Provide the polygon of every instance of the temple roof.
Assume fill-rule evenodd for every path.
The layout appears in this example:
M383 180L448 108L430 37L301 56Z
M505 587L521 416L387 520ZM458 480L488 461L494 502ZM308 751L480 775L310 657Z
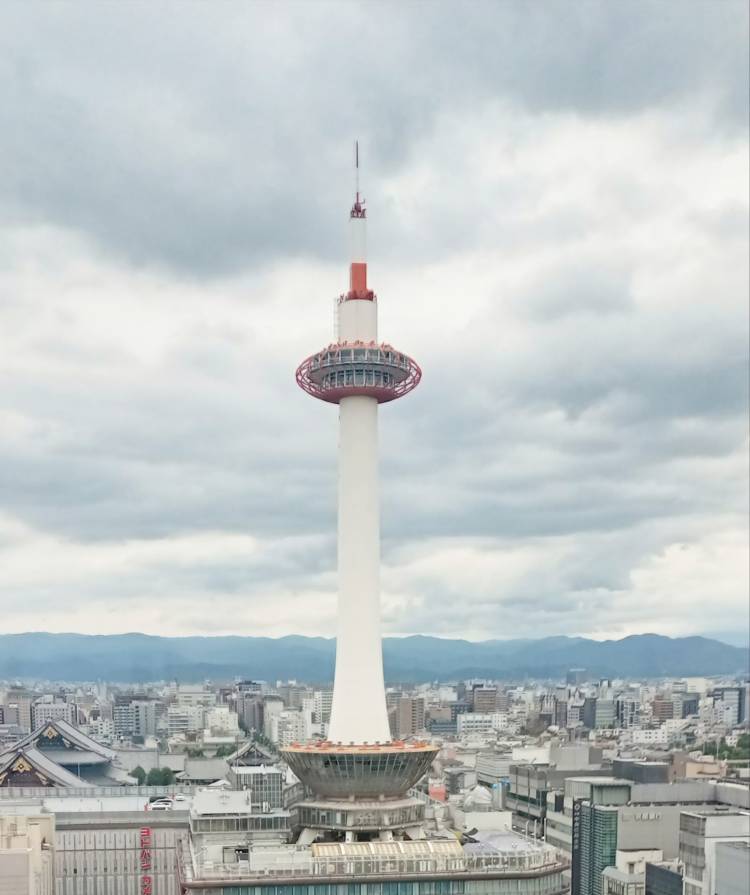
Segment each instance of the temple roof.
M41 751L31 746L23 746L17 744L0 756L0 786L60 786L91 787L90 783L86 782L57 763Z
M100 744L66 721L62 720L51 720L43 724L30 734L4 751L0 751L0 761L8 753L19 748L30 748L45 752L56 764L70 766L100 764L112 762L116 757L116 752Z
M230 766L235 764L244 765L251 765L272 764L278 758L267 748L262 746L255 741L251 741L244 744L226 759L227 762Z

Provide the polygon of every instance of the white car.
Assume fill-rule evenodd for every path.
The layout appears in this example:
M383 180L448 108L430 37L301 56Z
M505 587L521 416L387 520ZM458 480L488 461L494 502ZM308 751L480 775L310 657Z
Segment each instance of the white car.
M170 810L173 805L172 801L169 799L158 799L149 804L149 810L153 811L156 810Z

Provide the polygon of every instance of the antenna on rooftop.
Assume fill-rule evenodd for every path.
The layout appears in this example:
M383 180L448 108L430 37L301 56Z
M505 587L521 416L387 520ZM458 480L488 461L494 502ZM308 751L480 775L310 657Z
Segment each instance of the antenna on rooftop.
M355 184L356 200L359 204L359 161L358 140L355 140L354 149L355 173Z

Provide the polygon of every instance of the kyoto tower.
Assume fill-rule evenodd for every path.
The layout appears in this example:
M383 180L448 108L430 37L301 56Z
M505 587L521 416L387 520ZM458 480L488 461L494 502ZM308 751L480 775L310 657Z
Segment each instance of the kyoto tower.
M322 798L392 798L403 794L425 773L438 750L425 743L391 742L385 696L380 625L379 586L380 538L378 472L378 405L403 397L418 385L422 372L413 359L377 338L377 297L367 284L366 211L359 190L359 154L355 145L356 192L350 213L351 255L348 291L338 298L336 341L306 359L296 370L297 382L309 395L339 406L338 549L338 624L334 689L328 741L289 746L281 752L299 778Z

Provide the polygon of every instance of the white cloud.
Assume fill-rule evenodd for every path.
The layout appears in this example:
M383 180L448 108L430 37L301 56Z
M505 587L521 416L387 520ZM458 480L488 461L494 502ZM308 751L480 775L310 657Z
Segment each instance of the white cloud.
M569 22L551 61L540 52L559 23L556 14L484 6L451 36L452 11L437 7L427 31L411 15L332 5L342 34L366 28L391 40L358 45L357 67L347 41L333 43L322 7L306 8L304 24L283 12L266 19L262 37L250 12L213 22L215 41L205 41L206 9L193 6L166 41L158 13L119 14L120 42L98 18L51 19L7 49L3 64L17 89L0 110L6 124L28 110L3 150L7 179L0 197L0 601L5 629L333 635L335 628L335 409L309 401L294 385L294 366L332 336L332 299L345 285L349 136L361 135L370 218L372 280L380 297L381 335L417 358L426 375L417 393L382 411L384 629L392 633L430 633L477 638L577 633L601 637L648 630L677 634L742 627L747 617L747 134L736 122L733 6L704 22L635 3L631 25L642 68L627 85L615 82L626 63L616 34L621 14L596 3ZM484 15L488 34L506 24L517 42L500 65L480 39ZM674 26L683 66L672 70L658 52ZM567 54L567 46L600 52L599 81L588 76L585 52ZM61 53L57 30L65 26L86 51ZM423 51L415 74L414 47L437 49L453 38L456 58ZM729 48L718 66L710 54L719 34Z

